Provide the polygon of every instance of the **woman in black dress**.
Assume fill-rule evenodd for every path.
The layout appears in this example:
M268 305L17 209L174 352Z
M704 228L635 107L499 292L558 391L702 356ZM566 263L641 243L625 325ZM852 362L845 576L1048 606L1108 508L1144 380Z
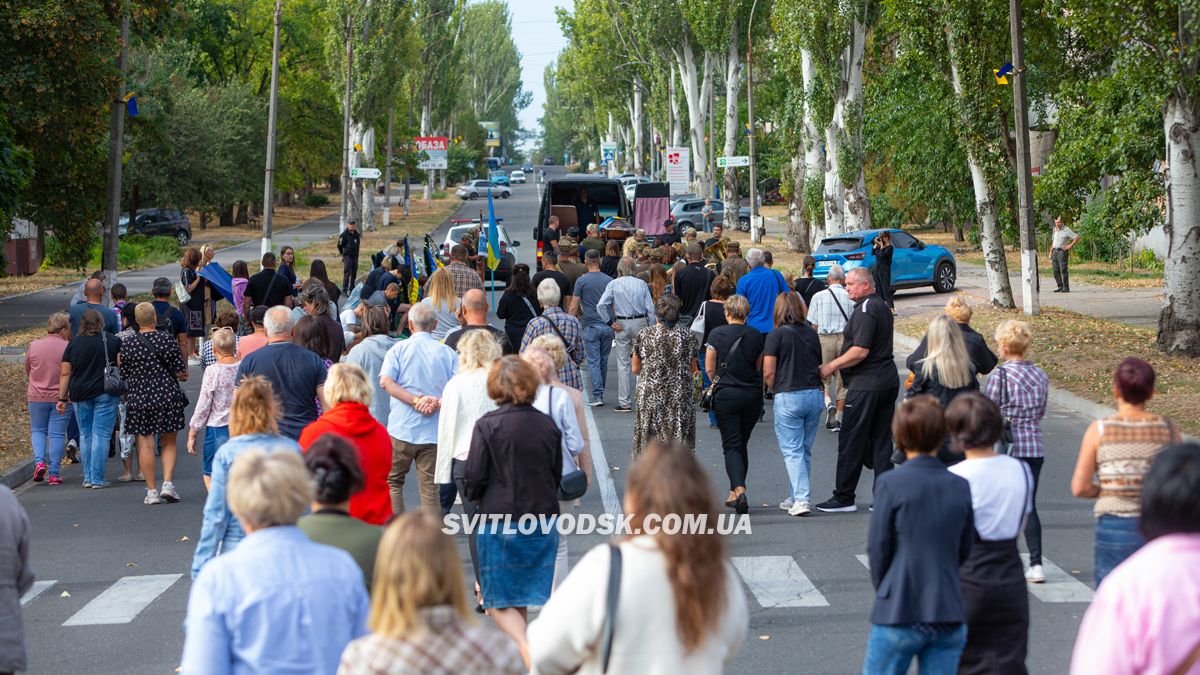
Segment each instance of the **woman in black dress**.
M184 413L188 400L178 382L187 378L187 368L173 336L156 329L157 313L152 303L141 303L134 309L138 330L123 337L121 348L121 370L130 390L125 397L126 410L125 432L137 438L139 466L145 478L147 491L144 503L148 505L165 502L178 502L180 498L173 483L177 447L176 435L185 425ZM156 489L156 465L155 460L156 438L160 438L163 475L161 490Z
M892 292L892 277L891 268L894 249L891 240L890 232L882 231L876 236L873 246L873 253L875 257L875 264L872 274L876 292L889 306L894 309L894 304Z
M806 308L810 305L813 297L816 293L827 288L827 284L823 281L813 277L817 260L811 255L807 255L803 258L802 265L802 276L796 279L793 286L795 291L800 295L804 302Z
M317 259L312 261L308 281L318 280L325 289L328 299L336 306L340 297L341 292L337 285L332 283L328 276L326 266L323 260Z
M519 262L514 268L510 282L497 305L497 317L505 321L504 329L511 345L520 345L527 325L537 315L537 301L530 279L530 269L528 265Z
M616 240L608 240L605 245L604 255L601 259L601 267L600 271L614 279L618 276L617 270L621 257L621 243Z
M195 247L189 247L185 252L181 264L180 280L190 296L189 301L180 303L180 310L184 314L192 356L199 359L199 339L206 336L209 322L206 310L208 283L198 273L202 260L201 250Z

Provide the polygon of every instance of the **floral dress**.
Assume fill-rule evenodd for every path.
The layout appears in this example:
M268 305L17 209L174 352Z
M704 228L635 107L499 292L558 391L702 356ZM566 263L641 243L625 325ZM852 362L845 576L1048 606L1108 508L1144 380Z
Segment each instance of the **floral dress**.
M178 432L185 426L184 410L189 402L174 375L187 369L175 338L161 331L146 333L133 333L122 339L120 369L130 389L124 398L126 406L125 433L133 435L152 435Z
M641 361L641 371L638 377L635 398L636 415L633 445L633 459L639 458L650 440L657 437L664 442L681 442L693 449L695 444L694 388L691 363L699 349L699 345L689 326L678 324L672 327L659 323L641 330L633 341L633 351Z

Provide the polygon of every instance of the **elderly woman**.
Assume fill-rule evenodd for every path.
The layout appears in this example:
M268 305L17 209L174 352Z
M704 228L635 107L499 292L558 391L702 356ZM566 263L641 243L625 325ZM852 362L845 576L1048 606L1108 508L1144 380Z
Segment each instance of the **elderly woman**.
M50 316L47 327L47 335L30 343L24 358L24 367L28 378L27 389L27 405L29 410L31 442L34 453L35 468L33 482L47 481L49 485L61 485L60 468L64 452L66 431L70 417L70 411L60 413L55 407L61 397L60 381L64 353L67 348L70 331L69 316L65 313L59 312Z
M710 334L706 345L706 367L715 385L714 408L721 437L726 470L731 488L725 505L735 508L739 514L748 513L748 500L745 494L748 468L748 444L750 435L762 412L762 379L764 336L759 331L746 325L746 319L750 311L749 302L743 295L731 295L724 304L724 313L727 324L714 329Z
M229 504L248 536L237 550L205 566L192 585L185 622L186 635L181 666L183 672L208 674L275 671L286 665L290 671L333 675L347 643L365 634L369 602L360 568L347 552L311 541L295 524L309 508L313 497L313 481L299 456L251 450L237 459L229 474Z
M559 512L557 494L562 474L561 433L549 417L533 407L540 381L536 371L517 356L505 356L495 362L488 375L487 394L500 406L476 421L464 477L465 497L479 502L479 513L516 520L525 515L548 517L552 523ZM529 662L525 631L528 605L543 605L550 596L558 537L555 528L528 533L512 532L498 524L494 527L485 527L476 533L483 605L498 626L516 642L527 667Z
M568 358L559 371L559 377L566 386L582 391L583 383L580 367L585 357L582 326L578 319L565 313L561 307L562 294L557 282L552 279L543 279L536 290L539 303L543 309L542 315L530 321L526 328L520 347L521 352L538 337L544 335L557 336L565 345Z
M61 358L59 384L59 397L55 409L60 416L66 416L68 402L73 404L80 431L84 487L104 488L111 484L103 479L109 441L116 421L119 398L104 392L104 372L106 364L115 364L123 351L122 342L104 331L104 319L98 310L89 309L81 316L78 334L67 345ZM182 362L179 351L172 345L170 357Z
M335 433L324 433L305 450L304 461L312 477L315 490L310 514L301 517L297 525L312 541L344 550L351 555L362 570L368 591L370 591L378 545L383 532L379 524L367 523L351 514L353 496L361 494L364 486L364 475L355 446L343 436Z
M372 634L349 643L342 655L338 675L375 675L409 673L493 673L497 675L523 675L527 671L515 646L500 632L471 620L461 577L461 564L454 539L443 532L443 521L429 511L405 513L389 525L380 543L374 578L369 626Z
M968 355L978 375L986 375L992 372L997 364L997 356L991 350L982 336L970 326L973 311L969 303L960 295L954 295L947 300L944 309L945 314L954 320L961 332ZM909 370L915 373L918 369L928 350L928 335L926 335L905 361Z
M233 312L228 310L218 314L214 325L210 331L209 339L204 341L200 350L200 364L202 369L206 369L218 360L213 350L213 337L216 332L226 329L233 331L235 336L234 352L237 353L237 346L241 339L237 335L240 322L238 316Z
M371 306L364 309L360 320L361 324L360 340L350 350L344 359L345 363L358 366L365 372L372 388L371 402L369 406L373 418L382 425L386 426L390 412L390 397L380 383L380 374L387 351L397 342L390 335L390 321L387 308L382 306Z
M235 391L231 405L229 429L232 438L219 448L214 458L212 480L203 511L201 530L192 562L191 573L194 578L206 563L217 555L231 552L245 536L243 529L231 513L226 499L227 481L230 467L238 456L252 449L300 454L301 448L296 442L279 434L277 423L281 413L278 401L273 395L269 381L260 376L247 376L242 379Z
M635 398L636 417L632 454L636 461L652 438L661 438L665 443L680 442L690 447L695 447L694 375L699 372L696 355L700 345L688 326L678 323L680 304L678 296L667 294L659 297L655 304L657 323L642 329L634 339L631 366L633 374L638 376Z
M369 408L372 398L372 387L365 372L357 366L349 364L334 364L328 372L324 387L325 397L330 407L317 419L306 426L299 436L300 446L307 451L320 437L331 433L342 437L352 443L358 454L357 463L363 476L362 489L356 491L349 503L349 514L355 518L374 525L382 525L393 515L387 480L392 464L392 446L386 428L373 418Z
M145 478L147 489L144 504L151 505L167 502L178 502L180 498L173 482L177 448L176 433L185 426L184 413L188 400L178 382L187 378L187 367L169 334L156 330L157 312L151 303L140 303L134 311L139 330L121 343L121 367L130 391L125 396L126 408L125 431L137 437L139 467ZM156 490L156 447L162 460L163 480L160 490Z
M189 427L187 450L189 454L196 455L196 440L203 430L204 436L202 461L204 483L207 491L211 484L212 462L217 450L229 437L229 412L231 407L239 361L235 355L236 336L232 328L223 328L214 332L211 340L206 345L211 344L216 360L204 373L200 393Z

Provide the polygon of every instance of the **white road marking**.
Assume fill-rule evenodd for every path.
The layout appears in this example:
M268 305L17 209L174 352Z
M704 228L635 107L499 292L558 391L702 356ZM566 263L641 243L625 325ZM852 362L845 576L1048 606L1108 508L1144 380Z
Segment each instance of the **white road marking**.
M1091 603L1095 592L1085 584L1069 574L1047 559L1043 558L1042 564L1046 577L1046 582L1039 584L1027 584L1030 592L1042 602L1051 603ZM1020 554L1024 563L1028 567L1030 557L1026 554Z
M75 626L129 623L146 607L180 578L182 574L128 576L118 580L67 620L62 626Z
M830 605L825 597L820 593L791 556L754 556L752 557L733 557L732 562L761 606L765 608L782 607L825 607Z
M585 415L589 439L589 444L593 466L593 479L598 485L604 505L605 512L615 516L623 513L622 507L616 491L613 479L593 413L591 408L585 406Z
M35 599L44 592L57 583L57 580L47 580L43 581L35 581L32 586L20 600L20 605L23 606Z
M869 555L865 554L857 554L855 557L863 566L869 570L870 566Z

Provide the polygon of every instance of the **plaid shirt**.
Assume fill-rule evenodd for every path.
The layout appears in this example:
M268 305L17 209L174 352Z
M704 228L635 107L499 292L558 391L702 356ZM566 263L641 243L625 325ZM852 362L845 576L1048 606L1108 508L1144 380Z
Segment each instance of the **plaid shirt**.
M495 673L503 675L527 673L515 644L497 630L463 621L451 606L441 605L418 610L429 630L418 631L411 639L386 637L374 634L350 642L342 654L338 675L379 675L395 673L421 673L429 675L479 675Z
M854 308L854 303L850 298L843 285L836 284L816 293L813 297L808 312L807 318L809 322L816 325L820 334L839 334L843 333L848 317ZM835 301L841 305L841 311Z
M542 335L551 335L559 338L559 333L554 330L556 326L564 340L568 355L566 363L559 373L559 379L568 386L582 391L583 385L579 364L583 361L585 355L582 336L582 328L578 319L567 314L559 307L553 306L545 309L542 315L530 321L527 326L521 344L520 351L524 352L528 345L536 338Z
M450 271L456 296L460 298L469 290L474 289L484 290L483 284L479 275L476 271L465 265L460 262L454 261L444 268Z
M1045 456L1043 439L1040 424L1045 414L1049 387L1048 378L1044 371L1028 360L1007 361L990 374L986 384L985 394L1000 405L1002 415L1011 420L1014 441L1011 455L1020 458L1036 458ZM1006 380L1005 392L1001 392L1001 376Z

